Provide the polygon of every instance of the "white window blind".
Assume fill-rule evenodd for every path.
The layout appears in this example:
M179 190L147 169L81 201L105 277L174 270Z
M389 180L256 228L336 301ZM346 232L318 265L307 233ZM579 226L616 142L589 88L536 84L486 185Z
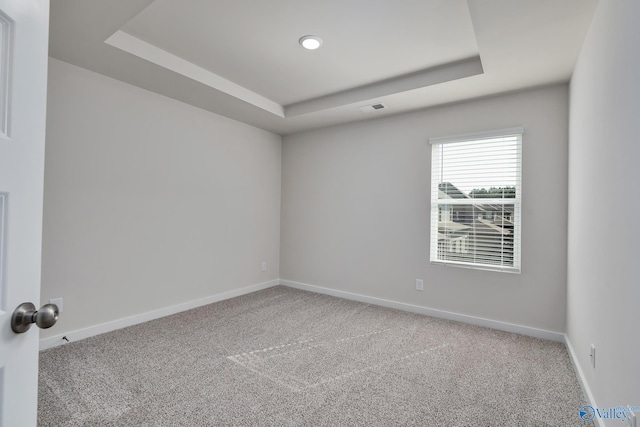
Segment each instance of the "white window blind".
M502 130L442 138L435 138L428 140L432 146L431 222L430 262L470 267L515 272L520 272L521 186L522 128L511 128Z

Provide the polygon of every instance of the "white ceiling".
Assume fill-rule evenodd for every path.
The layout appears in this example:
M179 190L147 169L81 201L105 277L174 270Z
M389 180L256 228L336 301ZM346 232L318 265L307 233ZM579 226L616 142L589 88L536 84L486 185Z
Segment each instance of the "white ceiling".
M56 0L51 2L50 56L211 111L280 134L392 114L558 82L568 81L598 0L324 0L316 2L304 0ZM299 37L309 34L319 35L324 41L322 48L308 52L298 44ZM358 107L382 101L389 108L365 114Z

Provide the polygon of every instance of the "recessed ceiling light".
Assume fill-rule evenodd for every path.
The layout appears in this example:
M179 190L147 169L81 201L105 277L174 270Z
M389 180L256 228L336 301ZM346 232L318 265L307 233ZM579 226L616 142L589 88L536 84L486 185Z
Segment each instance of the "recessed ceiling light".
M322 40L320 37L312 35L307 35L300 38L299 43L305 48L309 50L314 50L319 48L322 44Z

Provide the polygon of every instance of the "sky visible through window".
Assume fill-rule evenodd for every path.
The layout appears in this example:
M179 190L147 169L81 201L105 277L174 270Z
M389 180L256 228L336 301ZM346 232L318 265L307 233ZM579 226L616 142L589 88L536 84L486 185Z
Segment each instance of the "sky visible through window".
M442 145L443 154L441 157L440 182L452 184L467 195L474 189L484 189L488 190L492 187L515 187L517 182L517 158L518 142L517 137L502 137L451 144Z

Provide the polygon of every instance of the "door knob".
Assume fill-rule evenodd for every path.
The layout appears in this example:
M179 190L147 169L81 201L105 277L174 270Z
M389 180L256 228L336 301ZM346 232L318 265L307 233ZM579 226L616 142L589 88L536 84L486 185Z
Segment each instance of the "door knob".
M12 314L11 325L13 332L18 333L23 333L30 329L32 323L36 323L39 328L44 329L49 328L57 322L59 315L59 308L54 304L45 304L41 309L36 311L35 305L29 302L19 305Z

